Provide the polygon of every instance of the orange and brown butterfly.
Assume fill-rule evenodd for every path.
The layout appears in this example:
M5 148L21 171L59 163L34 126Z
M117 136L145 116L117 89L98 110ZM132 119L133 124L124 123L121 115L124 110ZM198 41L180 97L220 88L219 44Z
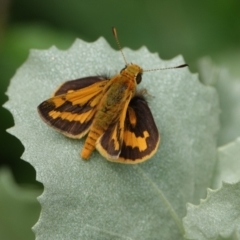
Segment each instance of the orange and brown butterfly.
M142 75L144 71L141 67L135 64L128 64L123 53L118 40L116 29L113 27L113 33L120 50L123 56L126 66L116 75L109 79L101 76L92 76L69 81L62 84L53 94L53 97L41 103L38 107L38 111L41 117L47 124L68 137L78 139L88 134L83 148L81 154L82 159L88 159L95 148L108 160L114 162L132 164L140 163L152 157L157 150L160 140L160 136L147 102L142 94L136 93L136 87L141 81ZM184 64L172 68L178 68L188 66Z

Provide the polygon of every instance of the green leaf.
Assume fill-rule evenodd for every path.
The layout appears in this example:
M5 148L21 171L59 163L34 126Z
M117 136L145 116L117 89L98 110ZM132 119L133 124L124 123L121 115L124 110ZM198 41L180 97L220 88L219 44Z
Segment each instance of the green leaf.
M219 147L218 154L218 159L215 176L214 175L214 179L213 188L217 188L221 187L222 183L222 181L230 183L235 183L239 181L240 181L240 160L239 162L240 156L240 138L237 139L237 140L231 143L220 148Z
M200 73L201 79L205 84L210 85L215 87L218 93L219 97L220 106L221 110L220 119L221 126L218 139L218 145L221 146L235 140L236 138L240 136L240 123L239 125L240 119L240 78L234 78L229 74L228 70L224 68L220 68L213 64L209 58L205 58L199 61L199 66L198 68Z
M45 125L38 116L36 108L44 100L48 98L58 85L67 80L92 75L107 73L115 74L125 65L120 53L111 49L103 38L93 43L86 43L78 39L68 51L60 51L54 47L45 51L32 50L30 56L13 78L7 93L10 100L5 106L12 112L16 125L9 131L19 138L25 147L25 151L22 158L31 163L36 170L38 180L44 184L45 189L43 195L38 198L43 209L39 220L34 229L37 239L175 239L182 239L184 232L181 219L186 213L185 202L197 203L201 197L205 196L207 187L211 184L216 158L216 135L218 128L218 102L215 90L211 87L206 87L199 82L196 75L191 74L187 68L162 71L145 72L140 88L147 88L149 95L149 104L161 135L161 146L152 159L134 166L113 163L106 161L96 150L92 155L90 161L86 162L80 159L79 152L85 140L74 140L66 138ZM161 61L157 54L150 53L143 47L137 51L122 49L128 61L137 63L145 69L174 66L184 62L181 56L169 61Z
M13 120L11 114L7 110L2 108L2 104L8 100L5 94L8 84L9 86L10 78L15 74L16 70L26 59L29 53L29 48L34 48L45 49L51 46L53 42L60 48L66 48L75 38L70 33L62 31L60 32L52 28L38 24L34 20L29 23L19 23L19 20L17 24L10 24L5 30L4 36L0 42L1 45L0 50L0 70L1 74L0 85L0 134L0 145L2 146L0 154L1 164L4 164L10 167L17 181L22 183L25 182L31 182L35 176L35 172L30 165L22 161L18 161L23 151L23 147L18 140L6 132L6 129L13 125Z
M187 207L188 214L183 220L186 231L186 235L187 239L196 239L200 240L217 239L239 239L240 227L240 182L235 184L223 183L222 189L214 190L208 190L208 195L206 199L201 201L201 203L198 207L190 204Z
M194 206L189 204L187 216L184 219L184 224L187 238L192 239L240 239L240 181L240 163L239 159L240 153L240 137L237 140L223 147L219 148L218 153L218 161L213 185L215 188L222 187L217 190L209 190L207 198L201 201L200 206ZM222 186L222 181L227 182Z
M40 206L36 199L36 198L40 193L40 191L33 189L25 188L21 188L16 185L8 169L2 169L0 172L0 213L0 238L5 240L12 239L25 240L34 239L34 234L31 229L31 228L36 222L39 216L40 210Z

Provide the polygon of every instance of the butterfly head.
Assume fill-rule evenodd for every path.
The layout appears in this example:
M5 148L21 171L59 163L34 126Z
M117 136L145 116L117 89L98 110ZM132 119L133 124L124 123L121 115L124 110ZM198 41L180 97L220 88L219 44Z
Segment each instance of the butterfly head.
M124 75L132 76L136 81L137 85L138 84L141 82L142 78L143 69L139 66L135 64L131 63L129 64L128 64L122 69L120 73Z

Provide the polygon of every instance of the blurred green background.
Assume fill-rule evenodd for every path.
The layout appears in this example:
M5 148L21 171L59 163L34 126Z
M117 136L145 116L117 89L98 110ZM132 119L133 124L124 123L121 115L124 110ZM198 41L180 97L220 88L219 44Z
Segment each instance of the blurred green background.
M234 76L240 76L239 64L240 48L240 0L231 1L221 0L216 1L168 0L124 0L120 1L112 0L95 1L91 0L72 0L66 1L54 0L50 1L44 0L11 0L0 0L0 106L9 99L5 95L10 79L26 59L29 53L29 49L45 49L54 45L61 49L68 49L77 37L89 42L94 41L101 36L105 37L112 46L117 49L111 30L112 25L116 27L122 46L127 46L133 49L137 49L145 44L151 52L158 52L161 58L170 59L181 53L193 72L197 72L197 63L200 58L207 55L211 57L215 63L228 67ZM6 109L0 107L0 142L1 147L0 156L0 169L7 167L18 185L22 187L31 186L41 192L42 185L35 181L36 172L28 163L19 160L24 150L19 140L7 133L6 129L14 125L12 116ZM25 230L17 239L31 239L35 237L27 225ZM36 222L41 207L35 201L35 210L32 225ZM4 235L0 225L0 237L5 236L5 239L15 239L12 235ZM29 216L22 211L19 216L23 221ZM10 231L12 223L10 218L8 226ZM4 207L0 203L0 212ZM0 218L0 224L5 220ZM14 197L9 194L9 198Z

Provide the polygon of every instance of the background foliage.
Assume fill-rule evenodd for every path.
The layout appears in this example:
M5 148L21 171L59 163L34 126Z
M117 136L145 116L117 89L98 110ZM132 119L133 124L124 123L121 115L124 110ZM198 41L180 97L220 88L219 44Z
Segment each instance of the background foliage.
M31 48L44 49L54 45L61 49L67 49L77 37L87 41L94 41L100 36L104 36L115 49L116 47L111 31L111 26L117 27L122 45L135 49L143 45L147 46L150 51L159 53L160 57L164 59L170 59L179 54L183 56L193 72L198 71L198 63L200 58L207 55L218 65L227 67L231 75L236 78L240 78L239 66L240 62L240 26L239 13L240 1L197 1L185 0L180 2L176 0L150 1L112 1L108 0L98 1L84 1L70 0L68 2L53 0L50 5L48 0L37 1L27 0L16 1L2 0L0 6L0 105L7 101L5 93L10 80L16 70L26 59ZM0 157L0 166L9 168L13 175L16 182L26 188L28 184L40 190L42 186L35 181L35 170L27 163L19 159L24 150L19 140L9 134L5 130L14 125L12 115L5 109L0 107L0 141L1 146ZM219 140L220 145L233 141L240 133L236 131L233 134ZM19 211L20 219L28 221L28 214ZM32 220L32 226L36 221L38 215L37 210ZM12 225L10 221L7 227L11 233ZM41 209L36 201L35 209ZM224 104L224 93L220 103ZM29 239L34 238L31 233ZM28 223L26 229L30 228ZM228 122L224 118L222 121Z

